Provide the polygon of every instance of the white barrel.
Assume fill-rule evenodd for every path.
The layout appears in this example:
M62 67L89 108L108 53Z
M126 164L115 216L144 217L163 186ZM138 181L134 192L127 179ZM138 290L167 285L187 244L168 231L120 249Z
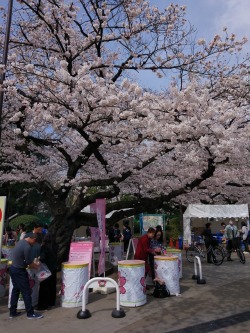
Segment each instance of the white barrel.
M1 259L0 264L0 297L4 297L6 293L7 274L8 259Z
M147 301L146 296L146 292L145 269L145 262L142 260L124 260L118 262L118 282L120 290L120 305L125 306L131 307L135 307L144 305Z
M167 248L166 251L166 255L172 254L173 255L177 255L178 257L178 264L179 274L179 278L182 278L183 277L182 268L182 251L179 249Z
M34 307L37 306L38 302L39 290L39 282L36 276L36 270L34 269L27 269L28 274L29 278L29 282L31 289L32 306ZM25 305L21 294L20 292L17 307L18 311L19 310L25 309ZM11 278L10 277L9 290L9 297L8 304L10 308L11 293L12 293L13 286Z
M123 260L124 258L124 246L122 242L115 242L113 243L109 243L109 262L116 266L118 265L118 261Z
M89 264L80 262L66 262L62 264L62 274L61 297L61 306L67 308L77 307L82 306L82 295L84 287L88 280L88 274Z
M6 245L2 246L2 253L4 258L10 260L12 260L12 253L15 246L4 246Z
M171 295L175 295L180 293L179 277L178 260L178 256L171 255L167 256L163 256L154 256L155 276L157 277L164 281Z

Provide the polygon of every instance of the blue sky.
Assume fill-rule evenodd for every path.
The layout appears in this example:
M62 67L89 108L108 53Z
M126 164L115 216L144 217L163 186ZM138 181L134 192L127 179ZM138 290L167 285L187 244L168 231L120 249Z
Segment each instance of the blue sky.
M177 3L180 5L185 5L187 8L187 13L186 17L197 30L196 34L197 38L205 38L208 42L216 34L221 34L223 27L227 27L229 32L233 32L239 37L245 36L250 40L250 21L249 17L250 11L250 0L171 0L149 0L152 5L155 5L162 9L166 8L171 3ZM157 79L155 75L152 73L147 72L140 76L140 82L143 86L152 88L159 89L166 84L166 79ZM7 8L8 4L8 0L0 0L0 6ZM250 52L250 42L246 45L244 53ZM15 7L18 1L14 0L14 5Z
M208 41L212 39L215 34L222 34L223 27L227 27L229 33L235 33L238 38L247 37L249 41L245 47L243 54L250 52L250 18L249 20L250 10L250 0L175 0L171 1L167 0L150 0L150 3L153 4L162 9L166 8L171 2L177 4L186 6L186 17L196 29L197 38L204 38ZM140 74L140 82L143 86L155 89L159 89L166 84L166 79L157 79L153 73L146 73Z

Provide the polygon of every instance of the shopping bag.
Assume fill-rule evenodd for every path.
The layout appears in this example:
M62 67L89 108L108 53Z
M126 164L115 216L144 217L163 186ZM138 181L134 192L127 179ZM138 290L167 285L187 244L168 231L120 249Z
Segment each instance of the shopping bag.
M39 267L36 272L36 276L39 282L41 282L48 278L50 275L51 277L51 272L45 263L41 263Z

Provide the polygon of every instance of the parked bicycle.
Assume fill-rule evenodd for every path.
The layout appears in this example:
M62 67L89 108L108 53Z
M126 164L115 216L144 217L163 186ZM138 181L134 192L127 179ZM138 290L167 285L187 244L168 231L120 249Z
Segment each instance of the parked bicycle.
M195 262L194 261L195 256L198 256L201 260L202 261L206 260L208 254L211 252L211 256L212 262L215 265L220 265L222 264L224 260L224 256L222 250L219 246L214 246L210 245L206 250L203 245L198 243L193 243L186 251L186 256L187 260L191 263Z
M220 247L223 253L224 258L230 258L232 253L232 252L236 252L237 256L242 264L245 264L246 261L245 256L242 249L241 248L241 243L240 239L236 238L235 238L233 243L233 247L231 251L229 252L226 247L227 246L219 245L217 246Z

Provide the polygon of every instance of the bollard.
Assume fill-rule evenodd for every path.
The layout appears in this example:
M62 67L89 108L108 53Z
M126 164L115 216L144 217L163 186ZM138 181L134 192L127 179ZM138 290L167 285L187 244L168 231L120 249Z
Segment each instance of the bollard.
M195 256L194 261L194 275L192 276L192 280L193 279L197 280L197 284L206 284L206 280L202 278L202 272L201 261L199 257L197 256ZM199 270L199 276L197 273L197 264L198 262Z
M98 277L89 280L85 285L83 290L82 299L82 310L80 310L77 314L77 318L80 319L86 319L91 317L91 313L90 312L86 307L86 294L91 286L93 289L98 284L99 286L114 287L116 288L116 309L113 310L111 314L113 318L121 318L125 317L125 313L123 309L120 309L120 290L118 285L116 281L110 278Z

